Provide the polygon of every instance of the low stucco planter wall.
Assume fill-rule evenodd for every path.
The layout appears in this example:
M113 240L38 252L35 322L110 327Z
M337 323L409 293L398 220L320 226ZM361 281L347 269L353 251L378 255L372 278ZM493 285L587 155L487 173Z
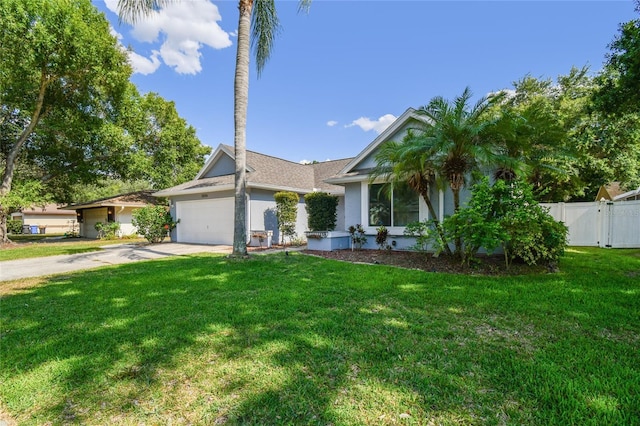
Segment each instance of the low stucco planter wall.
M319 232L306 232L307 242L307 250L330 251L350 248L350 234L345 231L321 231Z

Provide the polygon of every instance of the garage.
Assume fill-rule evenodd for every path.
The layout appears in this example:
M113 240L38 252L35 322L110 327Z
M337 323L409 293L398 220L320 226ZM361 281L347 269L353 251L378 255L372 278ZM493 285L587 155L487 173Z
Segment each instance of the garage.
M98 232L95 228L95 226L98 222L107 223L107 208L91 208L83 210L83 231L81 236L87 238L98 238Z
M177 242L207 244L218 244L233 245L234 223L234 200L232 197L215 199L180 201L176 202L176 218L180 220L176 228L176 236Z

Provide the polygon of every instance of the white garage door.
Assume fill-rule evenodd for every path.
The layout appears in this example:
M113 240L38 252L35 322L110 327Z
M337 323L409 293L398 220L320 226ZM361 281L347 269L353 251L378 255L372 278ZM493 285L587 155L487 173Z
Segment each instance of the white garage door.
M187 243L220 244L233 245L234 223L234 198L221 198L219 199L184 201L176 202L176 216L180 221L177 226L177 241Z

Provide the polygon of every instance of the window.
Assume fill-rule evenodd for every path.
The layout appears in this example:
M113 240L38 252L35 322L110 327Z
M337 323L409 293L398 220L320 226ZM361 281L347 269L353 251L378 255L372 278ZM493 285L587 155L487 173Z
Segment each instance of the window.
M375 184L369 185L369 226L405 226L408 224L419 220L419 200L418 196L405 182L392 187L387 184Z

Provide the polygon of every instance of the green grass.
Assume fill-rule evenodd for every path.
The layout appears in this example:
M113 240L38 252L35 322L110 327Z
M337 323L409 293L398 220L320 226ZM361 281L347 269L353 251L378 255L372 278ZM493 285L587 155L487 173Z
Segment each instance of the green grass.
M66 255L90 252L101 250L104 245L130 243L144 241L140 239L95 240L86 240L64 239L57 242L43 242L41 238L36 240L28 242L23 241L19 244L11 246L7 248L0 249L0 261L25 259L57 255Z
M293 254L257 256L243 262L212 254L135 263L52 278L0 284L0 400L0 412L7 412L20 424L280 424L357 425L366 424L521 425L631 425L640 422L640 250L571 249L561 263L561 273L511 277L460 276L399 269L378 265L356 265Z

